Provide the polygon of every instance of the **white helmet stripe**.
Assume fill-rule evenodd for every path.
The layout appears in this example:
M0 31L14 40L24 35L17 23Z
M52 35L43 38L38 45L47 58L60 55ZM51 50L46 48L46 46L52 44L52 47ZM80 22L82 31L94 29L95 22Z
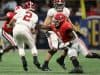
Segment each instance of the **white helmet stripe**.
M31 0L30 1L30 9L32 7Z

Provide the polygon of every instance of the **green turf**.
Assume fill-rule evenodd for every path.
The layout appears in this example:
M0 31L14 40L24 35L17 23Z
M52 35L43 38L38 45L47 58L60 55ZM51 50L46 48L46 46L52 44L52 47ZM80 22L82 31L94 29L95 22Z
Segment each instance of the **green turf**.
M50 63L49 65L52 70L53 71L46 72L39 70L32 64L32 56L30 51L26 51L26 56L27 58L29 71L27 72L23 71L22 65L20 59L19 55L18 55L17 51L15 52L10 52L4 55L3 57L3 61L1 62L0 63L0 75L72 75L67 73L73 68L71 63L69 59L70 58L66 58L65 62L66 64L67 70L63 70L56 62L57 57L61 54L61 51L58 51L57 55L56 53L55 55L50 62ZM100 60L96 59L92 59L94 60L85 58L81 55L79 56L79 60L81 64L83 67L85 73L83 74L73 74L76 75L100 75ZM41 63L43 63L43 61L47 52L47 49L46 51L40 50L39 51L39 58ZM100 53L100 51L95 51L99 53Z

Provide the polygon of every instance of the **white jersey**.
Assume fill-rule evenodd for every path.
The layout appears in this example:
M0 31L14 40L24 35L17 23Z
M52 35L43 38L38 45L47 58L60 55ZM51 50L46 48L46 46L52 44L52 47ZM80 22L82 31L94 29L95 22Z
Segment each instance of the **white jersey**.
M38 20L38 16L34 13L30 11L26 10L24 10L22 11L17 13L14 17L15 21L16 19L15 25L13 29L13 35L14 39L16 42L19 49L18 48L19 54L20 56L24 56L25 54L24 48L24 44L27 44L29 47L32 53L32 55L37 55L37 50L35 44L35 39L36 41L35 35L37 34L32 34L31 29L31 28L35 28L36 24Z
M58 11L54 8L52 8L48 10L47 16L51 16L54 17L57 13ZM68 8L64 7L62 13L67 17L69 17L70 13L70 10Z
M38 21L38 16L34 13L30 11L24 10L20 12L15 15L14 18L16 21L15 25L19 25L26 26L29 28L31 28L32 27L33 29Z

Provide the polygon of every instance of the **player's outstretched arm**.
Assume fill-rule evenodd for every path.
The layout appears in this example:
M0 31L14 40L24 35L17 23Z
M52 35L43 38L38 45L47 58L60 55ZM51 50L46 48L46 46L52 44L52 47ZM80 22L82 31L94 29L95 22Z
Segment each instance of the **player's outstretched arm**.
M38 29L50 30L51 28L51 26L49 25L38 24L36 27Z
M15 21L17 21L13 18L12 18L8 25L9 27L13 27L15 25Z

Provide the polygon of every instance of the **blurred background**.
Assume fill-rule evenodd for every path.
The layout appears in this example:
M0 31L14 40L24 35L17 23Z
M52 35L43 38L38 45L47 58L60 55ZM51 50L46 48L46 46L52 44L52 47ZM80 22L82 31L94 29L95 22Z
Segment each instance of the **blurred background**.
M79 29L83 36L80 37L84 40L84 41L89 49L100 49L100 0L65 0L66 2L66 8L67 6L70 10L71 11L70 18L73 24L76 25L77 29ZM48 10L48 9L52 7L52 3L51 1L53 0L32 0L35 4L36 2L36 13L38 14L39 18L39 23L43 23L44 20L46 16L46 14ZM23 3L27 1L28 0L0 0L0 17L1 17L5 16L8 11L10 11L14 10L17 5L21 5ZM41 31L41 35L38 35L40 36L36 39L38 40L37 45L38 48L42 48L43 49L48 48L48 45L47 40L43 33ZM5 20L1 21L0 22L0 27L4 21Z

